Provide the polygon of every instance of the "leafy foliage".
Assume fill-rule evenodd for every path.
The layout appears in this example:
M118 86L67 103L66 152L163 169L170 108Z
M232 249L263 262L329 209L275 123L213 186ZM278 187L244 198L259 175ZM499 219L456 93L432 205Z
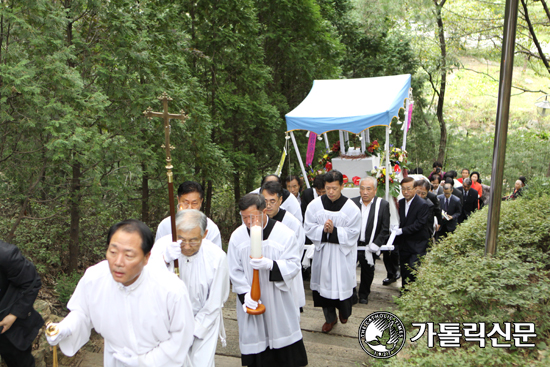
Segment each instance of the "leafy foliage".
M547 219L550 214L550 179L540 179L535 182L528 197L502 203L501 221L499 226L498 247L496 256L484 256L484 247L487 209L476 212L449 237L435 245L422 261L417 280L410 286L410 291L397 301L400 307L398 315L408 326L413 322L501 322L535 322L537 337L529 340L543 347L548 341L550 326L550 305L547 298L550 293L549 271L550 267L550 223ZM533 365L542 366L537 349L505 350L488 346L483 349L463 341L461 348L442 348L426 349L426 339L421 339L404 351L403 355L387 365L394 366L437 366L445 360L445 365L497 366L519 364L524 365L527 360ZM543 360L549 360L545 350Z

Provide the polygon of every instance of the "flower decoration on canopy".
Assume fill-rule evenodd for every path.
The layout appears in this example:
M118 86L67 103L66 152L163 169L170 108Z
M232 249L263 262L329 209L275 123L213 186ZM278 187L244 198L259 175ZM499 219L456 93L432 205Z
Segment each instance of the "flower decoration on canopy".
M353 183L355 186L359 186L361 178L358 176L354 176L352 179Z
M386 185L386 167L376 167L371 171L366 173L373 177L377 179L377 196L384 197L385 193ZM394 197L398 197L400 192L400 185L398 181L396 172L391 172L388 177L389 181L389 191L390 195Z
M374 140L367 148L365 152L366 157L371 156L379 156L381 148L381 147L377 140Z
M308 179L312 184L314 179L317 175L326 173L332 170L332 158L340 156L340 141L333 144L332 149L328 150L318 161L311 165L307 167L308 175Z

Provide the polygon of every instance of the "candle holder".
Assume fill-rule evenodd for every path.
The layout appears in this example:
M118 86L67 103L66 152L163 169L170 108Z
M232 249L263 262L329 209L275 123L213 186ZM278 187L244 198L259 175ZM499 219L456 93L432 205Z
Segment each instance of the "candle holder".
M56 324L51 323L53 322L49 322L46 326L46 334L51 337L55 336L59 334L59 329ZM53 367L58 367L58 365L57 346L53 346Z
M260 214L250 216L250 236L251 240L250 245L250 258L262 258L262 247L264 222L264 214L260 212ZM261 290L259 278L259 270L255 269L253 271L253 278L250 295L254 301L259 302L261 295ZM265 313L265 306L259 303L256 309L245 308L247 313L253 315L259 315Z

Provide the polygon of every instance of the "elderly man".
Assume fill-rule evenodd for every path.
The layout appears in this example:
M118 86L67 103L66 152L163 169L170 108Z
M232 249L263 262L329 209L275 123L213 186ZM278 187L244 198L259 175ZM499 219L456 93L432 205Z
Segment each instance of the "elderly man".
M429 216L427 224L427 229L429 232L430 238L434 236L438 229L439 229L442 216L441 215L440 203L436 195L429 191L430 189L430 184L425 180L415 180L414 186L417 195L426 201L429 207L431 215Z
M267 214L270 218L275 220L284 224L295 233L296 239L296 244L300 255L303 253L305 241L305 233L301 222L290 213L280 208L282 201L283 190L281 185L277 182L266 182L262 188L262 195L264 196L266 203ZM301 268L298 275L293 278L292 290L296 305L302 312L305 305L305 294L301 272Z
M177 197L178 195L178 210L193 209L200 210L203 202L204 191L199 183L192 181L186 181L178 187ZM220 248L222 248L221 234L217 225L209 218L207 218L207 232L206 239L217 245ZM171 220L170 216L162 220L157 229L155 240L156 241L165 236L171 233Z
M233 292L237 293L237 316L239 331L239 343L241 354L241 362L243 366L276 366L295 367L308 365L307 356L301 333L299 310L295 305L293 295L291 291L294 277L298 275L300 267L299 245L297 247L295 233L282 223L268 217L265 199L262 195L251 193L241 198L238 203L243 224L232 233L229 243L228 254L229 273L233 288ZM254 224L252 219L262 217L263 225L262 258L250 258L251 242L250 227ZM265 313L258 315L252 315L246 312L246 308L256 309L258 304L251 296L253 270L258 270L261 289L261 301L265 306Z
M361 211L361 230L358 243L358 246L363 246L367 248L366 250L361 250L357 252L357 258L361 267L361 281L358 293L359 303L364 304L368 304L368 299L372 282L374 277L376 254L380 249L381 246L385 245L389 237L390 215L389 204L386 200L376 197L377 187L377 180L373 177L365 177L360 182L360 196L352 199Z
M405 177L401 182L401 190L404 198L399 201L400 226L396 230L396 243L399 247L400 261L402 280L402 286L404 287L415 279L411 269L415 269L421 257L425 255L427 250L429 235L427 228L428 221L431 214L428 205L425 200L417 196L414 187L414 179L411 177Z
M479 209L479 196L478 191L472 188L472 182L470 178L463 178L463 187L459 188L463 195L462 205L462 209L461 214L458 220L459 224L465 221L475 210Z
M324 176L326 194L310 203L307 209L304 227L307 235L315 245L310 284L313 293L314 307L322 307L326 322L322 325L322 332L326 333L330 332L339 319L345 324L352 312L353 297L353 290L356 286L357 243L361 230L361 212L355 204L341 193L344 187L343 176L338 170L332 170ZM337 308L340 315L335 314Z
M157 241L153 248L149 266L159 266L167 271L173 271L174 265L174 260L178 260L180 277L187 287L192 306L195 323L194 340L189 352L190 366L214 366L214 358L219 334L223 346L225 342L225 332L223 322L222 308L229 295L229 282L228 267L225 252L206 238L207 217L200 211L192 209L188 209L178 212L176 216L177 242L173 242L170 235L164 237Z
M79 282L67 306L71 312L58 324L54 324L60 332L55 336L46 336L50 346L59 344L63 353L68 356L73 356L89 339L92 328L102 335L105 341L104 354L104 367L128 366L132 367L147 366L181 367L184 363L193 340L194 321L193 312L185 284L174 275L166 271L157 271L146 267L154 241L152 233L144 223L136 220L125 220L114 225L110 228L107 239L108 246L106 260L89 268Z
M444 194L437 197L440 201L442 210L446 215L442 215L442 221L441 226L438 232L438 237L446 237L448 233L452 233L456 228L458 220L462 212L462 207L461 200L453 194L453 186L449 183L444 184Z
M8 367L35 367L35 360L31 353L32 344L44 322L39 313L32 307L41 287L41 281L34 265L24 257L16 246L0 241L0 355Z

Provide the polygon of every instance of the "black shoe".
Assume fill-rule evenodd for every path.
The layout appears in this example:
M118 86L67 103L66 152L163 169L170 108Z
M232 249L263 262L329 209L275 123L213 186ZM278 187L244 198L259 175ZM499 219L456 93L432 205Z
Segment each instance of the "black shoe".
M390 277L392 278L387 278L383 280L382 284L386 286L391 284L395 282L396 282L397 278L395 277Z
M299 309L300 313L303 313L303 307L300 307Z
M361 304L368 304L368 299L366 298L361 298L359 302Z
M400 272L398 272L395 278L396 280L400 278L401 278L401 276Z

